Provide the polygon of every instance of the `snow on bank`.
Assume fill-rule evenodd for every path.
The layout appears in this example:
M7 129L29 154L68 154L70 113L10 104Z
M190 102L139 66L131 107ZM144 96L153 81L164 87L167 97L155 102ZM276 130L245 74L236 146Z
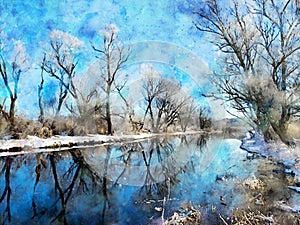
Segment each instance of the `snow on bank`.
M69 149L73 147L89 147L103 145L108 145L116 143L121 143L121 144L130 142L141 141L160 136L171 135L194 134L198 134L199 132L192 132L188 132L167 133L159 133L161 134L153 133L143 133L135 135L118 135L114 136L100 135L74 136L53 136L50 138L44 139L34 136L29 136L25 139L15 140L0 140L0 156L23 154L30 153L56 151L64 150Z
M292 175L296 175L298 181L299 186L300 184L300 140L295 140L296 146L295 148L289 147L281 143L266 143L261 135L256 134L258 133L253 133L242 140L242 143L240 147L250 153L255 153L271 159L276 162L283 164L285 167L285 173ZM300 192L300 188L295 186L290 186L289 188L298 192Z

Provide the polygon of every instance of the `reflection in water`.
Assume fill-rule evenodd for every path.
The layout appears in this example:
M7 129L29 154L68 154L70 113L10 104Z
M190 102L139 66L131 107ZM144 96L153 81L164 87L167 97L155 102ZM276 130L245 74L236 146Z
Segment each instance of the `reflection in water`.
M10 200L11 196L10 177L10 172L13 159L12 157L5 157L3 161L4 161L4 164L2 169L1 170L1 174L4 173L5 179L5 184L3 192L0 199L0 203L2 203L6 197L6 205L5 210L3 216L3 221L6 218L5 213L7 213L7 219L10 223L11 219Z
M199 146L201 148L205 146L206 146L207 141L208 137L208 135L206 134L201 134L203 135L199 135L197 139L197 146Z
M216 175L225 173L228 168L234 168L236 158L233 154L241 154L237 147L232 151L232 147L214 140L209 140L204 136L184 136L176 138L157 138L142 142L137 142L120 146L110 146L87 149L70 149L69 151L32 154L1 158L2 168L0 180L6 180L0 185L2 191L0 209L1 214L0 223L19 224L145 224L153 218L169 217L175 208L179 207L181 203L191 201L201 204L217 200L224 187L215 185ZM212 184L216 192L212 193Z
M85 159L82 153L79 149L77 149L67 152L72 156L73 161L61 178L58 176L62 175L57 172L57 160L63 160L63 157L61 157L60 153L56 152L48 154L48 156L51 167L54 183L54 190L58 193L60 205L60 212L53 218L51 222L58 220L64 224L68 224L66 217L67 206L70 198L74 192L75 186L77 186L77 190L83 193L87 194L89 190L89 186L95 187L101 183L101 179L85 160ZM38 163L36 171L37 177L34 190L35 189L40 176L40 172L41 164L46 168L47 168L45 160L42 156L38 156ZM39 215L36 212L36 205L33 200L34 212L34 217ZM107 194L103 187L103 194ZM56 207L55 203L52 207ZM66 181L70 181L69 183ZM44 214L44 212L41 213Z
M108 185L107 175L108 173L109 160L111 156L111 148L109 147L107 147L106 158L105 156L104 164L103 181L101 192L103 195L104 199L103 203L102 218L102 222L104 225L106 212L106 207L110 207L108 195L107 185Z

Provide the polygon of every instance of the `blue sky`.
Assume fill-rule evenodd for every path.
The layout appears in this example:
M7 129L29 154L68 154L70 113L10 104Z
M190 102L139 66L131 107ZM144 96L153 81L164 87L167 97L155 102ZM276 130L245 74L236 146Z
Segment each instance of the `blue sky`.
M201 35L196 29L193 24L193 17L192 12L195 8L197 0L145 0L141 1L129 0L55 0L48 1L44 0L33 0L29 1L19 0L0 0L0 24L6 33L9 40L22 40L31 58L32 68L29 73L23 76L21 80L21 90L18 108L26 115L39 112L37 107L31 107L37 105L37 85L39 81L40 70L38 65L41 61L43 44L49 40L49 34L52 30L57 29L64 31L76 36L84 42L86 46L85 59L88 62L82 62L82 71L78 71L79 77L87 69L89 61L95 60L94 54L90 45L89 41L97 42L98 32L108 24L115 23L119 29L118 37L123 43L127 44L151 41L157 41L165 44L168 52L171 46L174 57L166 57L162 62L154 57L149 60L167 64L175 64L181 72L186 73L199 83L201 83L201 75L202 71L214 65L214 55L209 43ZM196 66L201 70L192 72L187 67L193 67L201 61L201 64ZM189 52L187 57L185 54L181 60L180 52ZM162 49L160 54L164 54ZM47 84L51 87L51 82Z
M8 1L2 0L0 10L1 22L6 24L6 31L10 37L24 41L28 45L36 45L31 47L38 47L39 41L46 41L48 35L51 30L56 29L62 30L70 33L86 41L94 39L98 31L102 29L107 24L113 23L117 24L120 30L120 38L128 42L133 42L149 40L157 40L175 43L202 55L200 57L205 57L202 51L204 46L201 46L199 38L200 34L195 28L192 23L192 13L194 6L194 0L168 0L164 1L156 0L145 0L141 1L129 0L62 0L53 0L49 1L41 0L24 1L20 0L12 0Z

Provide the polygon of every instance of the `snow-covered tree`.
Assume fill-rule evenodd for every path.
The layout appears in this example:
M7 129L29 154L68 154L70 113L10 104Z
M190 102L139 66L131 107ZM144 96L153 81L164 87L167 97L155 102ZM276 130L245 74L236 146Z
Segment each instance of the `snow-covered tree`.
M9 103L6 102L7 98L5 97L3 102L0 105L0 112L5 119L10 123L12 130L16 122L15 121L16 103L18 98L19 88L19 82L22 74L29 70L29 57L23 44L20 40L14 42L14 45L11 53L8 52L9 47L3 45L4 42L1 42L2 46L0 52L0 72L2 80L2 85L4 85L9 101Z
M153 132L165 131L172 125L178 125L180 121L180 116L184 117L184 113L183 110L187 108L190 103L190 96L183 92L182 87L176 82L169 80L163 78L157 71L153 70L153 68L149 68L149 69L142 72L145 73L141 75L145 78L143 78L142 91L145 103L145 107L144 120L148 117L150 121L151 128Z
M231 103L232 108L239 112L236 116L244 115L268 140L270 136L270 129L273 129L283 142L289 145L294 144L286 132L292 119L299 115L300 110L299 103L299 90L300 84L299 73L300 33L299 8L297 1L289 0L280 1L268 0L228 0L224 1L216 0L206 0L201 3L195 13L196 17L195 24L199 31L205 32L219 50L219 58L222 69L216 70L213 79L224 99Z
M78 64L78 56L80 52L84 45L84 43L76 37L65 32L58 30L53 30L50 35L50 44L49 49L46 49L41 68L42 68L42 81L39 87L39 92L41 92L43 88L43 71L45 71L48 75L56 80L58 84L59 90L58 97L58 101L55 115L58 116L64 103L66 99L69 95L74 99L77 105L78 97L78 92L74 82L76 72L76 68ZM75 110L72 104L71 106L66 105L71 111ZM80 107L78 109L80 114ZM41 94L39 94L39 95L41 99Z
M118 27L114 24L109 24L105 29L100 31L100 33L102 36L103 43L97 48L93 43L92 47L97 54L97 56L99 59L99 73L101 81L100 85L102 90L105 92L105 119L107 123L107 134L113 134L112 122L111 101L111 94L115 87L117 87L116 83L118 79L119 72L129 59L130 53L129 49L127 49L117 41Z

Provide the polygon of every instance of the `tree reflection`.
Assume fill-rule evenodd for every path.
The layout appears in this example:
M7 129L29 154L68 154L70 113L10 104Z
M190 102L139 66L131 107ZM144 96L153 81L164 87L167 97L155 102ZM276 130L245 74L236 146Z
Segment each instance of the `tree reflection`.
M188 145L190 143L188 143L186 135L182 135L181 138L181 143L184 144Z
M141 145L140 143L137 144L135 143L132 144L120 146L120 148L119 148L122 153L122 155L118 157L118 160L122 162L124 166L120 174L115 180L113 186L114 187L118 184L120 179L124 176L127 168L130 164L131 160L131 156L133 152L135 152L139 150Z
M52 169L52 171L54 179L55 185L55 191L56 189L59 193L59 196L61 203L62 208L61 211L55 219L51 221L54 222L57 218L61 219L62 217L64 225L65 224L67 224L67 221L65 217L65 213L66 209L67 201L65 198L65 196L64 191L63 191L61 186L60 185L59 179L57 173L56 165L54 155L52 154L50 154L50 162Z
M155 199L156 204L161 204L163 199L169 201L172 186L178 184L180 180L176 178L176 172L173 167L172 163L175 159L172 153L175 151L174 146L166 140L168 139L164 139L159 142L156 140L152 141L148 149L145 148L142 150L143 160L146 167L146 173L144 183L141 187L139 192L139 196L144 196L145 199ZM156 155L157 162L154 157L152 157Z
M1 174L4 173L5 173L5 186L2 194L0 200L0 205L4 200L6 196L6 207L3 216L4 219L5 217L5 212L7 212L7 216L9 223L11 220L11 212L10 208L11 190L12 192L10 185L10 172L12 165L13 161L13 157L5 157L4 160L4 164L1 170Z
M198 136L197 142L197 146L199 146L201 148L205 147L207 143L208 138L208 134L200 134L202 135Z
M173 139L166 138L154 139L148 142L131 143L124 146L120 146L118 150L121 155L117 157L119 168L121 168L119 173L113 179L114 183L112 187L115 187L120 182L124 182L127 178L127 184L136 185L140 186L139 193L139 198L143 196L142 198L150 199L154 198L160 200L166 197L167 199L170 194L170 190L172 187L180 182L177 175L182 172L193 171L194 164L190 162L191 155L197 150L196 146L200 143L203 148L206 142L204 135L198 139L197 136L188 138L185 136L180 136L180 142L176 144ZM105 167L105 172L107 169L108 160L106 160ZM106 171L103 176L106 177L107 173ZM187 145L190 150L186 151ZM127 176L133 176L131 177L125 177Z
M36 188L40 180L41 174L41 172L43 168L45 169L47 168L47 164L46 160L43 155L43 153L38 153L37 156L37 163L35 167L35 171L36 177L33 191L33 195L34 197L35 191L36 193ZM32 207L34 215L33 215L32 219L39 215L40 214L44 214L45 211L43 210L42 212L38 213L37 210L37 206L35 202L35 198L33 197L32 200Z
M57 215L52 219L51 224L57 220L64 224L68 224L66 217L67 205L71 197L74 192L76 186L78 191L83 191L81 192L86 193L90 190L90 186L95 188L102 180L85 159L80 149L74 149L64 153L64 156L68 155L72 157L73 162L71 164L63 174L58 170L57 165L61 160L65 160L67 157L62 157L61 152L53 152L47 154L54 182L54 190L58 193L59 199L48 210L56 206L57 203L60 202L61 209ZM34 188L34 192L35 192L41 176L41 172L43 168L47 168L47 164L45 159L41 153L37 155L36 174L36 178ZM32 205L34 214L33 218L46 214L44 209L38 213L37 210L37 205L33 197ZM68 185L67 180L71 180Z
M108 175L109 161L111 154L111 147L109 146L105 149L107 149L106 156L104 162L104 168L103 179L101 191L101 195L102 193L104 198L103 204L102 215L102 221L104 224L106 212L107 207L111 207L109 205L108 191L107 184L108 186L108 181L107 179Z
M99 223L115 222L119 219L123 219L121 216L120 207L135 207L136 202L143 203L142 207L133 210L153 213L154 206L162 209L161 215L169 207L175 190L181 179L181 174L194 171L194 166L196 154L206 143L205 136L181 137L159 138L141 142L128 143L121 146L111 146L89 149L74 149L66 151L31 154L23 156L2 158L1 170L2 178L6 179L2 184L3 191L0 196L0 203L5 203L3 218L8 221L12 220L11 207L19 207L19 203L15 205L10 204L12 192L11 188L19 184L28 186L34 193L29 196L29 209L24 220L38 222L47 220L54 224L73 224L75 216L79 218L82 214L85 221L87 212L84 208L92 205L94 213L91 218L97 217ZM12 171L19 168L23 163L23 167L18 176L22 178L28 178L25 184L13 179L9 176ZM23 195L19 192L14 192L17 200ZM27 171L35 171L34 179L29 179L33 176ZM120 192L126 195L128 190L131 197L119 195ZM85 201L80 204L74 202L82 199ZM88 219L83 223L94 222ZM25 167L24 159L29 162ZM78 207L79 212L75 212Z

